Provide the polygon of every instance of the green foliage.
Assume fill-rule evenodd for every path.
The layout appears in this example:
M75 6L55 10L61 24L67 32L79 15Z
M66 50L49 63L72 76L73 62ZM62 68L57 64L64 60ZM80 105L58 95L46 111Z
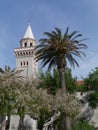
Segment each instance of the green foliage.
M98 90L98 68L95 68L95 70L91 70L93 71L89 73L88 77L84 79L85 91L90 91L88 90L92 91L90 90L94 91L93 90L95 91Z
M54 123L54 128L59 128L56 130L65 130L66 123L65 120L65 116L66 114L63 110L60 115L56 121Z
M6 122L4 125L3 121L5 120L6 115L8 115L12 114L15 108L16 96L15 92L16 93L15 89L18 84L21 80L21 76L19 76L20 73L21 72L15 69L11 70L12 69L8 66L5 66L5 67L4 71L1 67L0 70L0 114L3 118L4 120L1 121L1 128L2 130L4 126L5 128Z
M47 70L44 74L41 69L41 72L40 70L39 77L40 81L38 85L38 88L43 88L48 90L46 91L50 94L55 95L56 93L60 88L60 80L58 71L55 69L53 69L53 73L52 74L48 71ZM77 78L75 77L74 79L72 76L71 69L67 68L66 70L65 68L65 75L66 79L65 77L67 90L69 93L72 93L76 91L77 91L77 86L76 82Z
M89 73L88 77L84 79L84 85L82 91L87 92L88 92L87 96L86 97L88 101L90 106L95 109L98 105L98 68L93 69L95 70L91 70L93 71Z
M1 115L8 115L12 113L14 107L15 98L14 98L14 95L11 94L11 93L8 92L8 88L9 86L6 86L6 87L3 86L3 87L0 87L0 113ZM11 90L10 88L9 90ZM14 94L14 93L13 94Z
M20 76L17 75L21 72L19 71L14 70L16 69L10 70L12 69L8 66L5 66L5 67L4 71L1 67L0 70L0 114L3 115L11 114L14 108L15 98L15 92L14 90L16 89L14 89L16 85L16 80L17 82L20 81Z
M89 103L90 106L95 109L98 105L98 91L97 91L90 93L87 97L87 99Z
M41 71L39 75L40 82L38 86L38 88L44 88L48 90L46 91L50 94L55 95L57 91L60 87L59 75L56 69L55 70L54 68L53 73L52 75L49 71L46 71L46 73L44 73Z
M94 130L94 126L89 124L88 122L84 121L78 121L77 123L73 124L72 129L73 130Z
M0 70L1 74L3 71L3 69L1 67Z
M66 70L65 68L65 81L67 90L69 93L73 93L77 91L77 86L76 82L77 78L75 76L73 79L71 69L67 68Z
M52 112L50 112L46 109L48 108L43 107L45 108L42 108L41 107L39 116L38 121L38 129L42 130L43 126L43 125L47 119L50 119L48 118L52 116Z

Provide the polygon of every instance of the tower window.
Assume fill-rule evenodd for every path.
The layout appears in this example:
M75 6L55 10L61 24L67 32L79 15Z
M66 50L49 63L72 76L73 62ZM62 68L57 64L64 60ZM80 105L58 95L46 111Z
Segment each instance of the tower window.
M30 48L32 45L32 43L30 43Z
M25 42L24 46L27 47L27 43Z
M25 66L25 62L24 60L24 64Z
M22 62L20 62L20 63L22 67Z
M25 52L22 53L25 55Z

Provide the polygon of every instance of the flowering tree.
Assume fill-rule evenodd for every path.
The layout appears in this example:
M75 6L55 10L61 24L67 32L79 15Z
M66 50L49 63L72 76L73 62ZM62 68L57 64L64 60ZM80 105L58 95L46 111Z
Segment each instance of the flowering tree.
M6 124L6 116L11 114L14 108L15 94L15 90L14 92L17 83L21 81L22 77L20 76L19 75L21 71L15 69L11 69L9 66L5 66L5 67L4 71L1 67L0 70L0 114L2 118L1 125L1 130L5 130Z

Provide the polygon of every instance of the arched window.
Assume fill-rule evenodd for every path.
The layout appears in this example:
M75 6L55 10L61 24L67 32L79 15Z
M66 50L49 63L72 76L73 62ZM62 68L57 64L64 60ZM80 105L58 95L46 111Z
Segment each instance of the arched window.
M22 66L22 62L20 62L21 67Z
M22 53L25 55L25 52Z
M25 65L25 60L24 62L24 67Z
M24 46L27 47L27 43L25 42Z
M32 43L30 43L30 48L32 45Z

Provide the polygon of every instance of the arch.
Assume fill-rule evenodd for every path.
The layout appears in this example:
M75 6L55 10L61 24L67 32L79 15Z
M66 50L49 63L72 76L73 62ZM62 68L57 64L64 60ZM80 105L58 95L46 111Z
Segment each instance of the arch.
M27 42L25 42L24 45L24 47L27 47Z
M32 47L33 43L32 45L32 41L30 44L30 47Z
M25 55L25 52L22 53Z
M24 67L25 65L25 61L23 61Z
M27 64L28 66L28 62L27 60Z
M22 65L22 60L20 63L21 67Z

